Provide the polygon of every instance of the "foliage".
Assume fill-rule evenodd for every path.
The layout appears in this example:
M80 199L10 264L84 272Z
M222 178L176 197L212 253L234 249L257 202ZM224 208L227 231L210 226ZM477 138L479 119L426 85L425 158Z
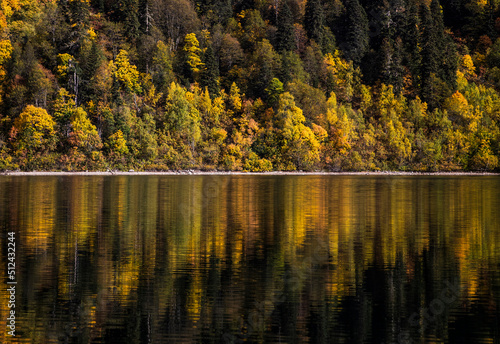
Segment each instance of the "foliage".
M491 0L461 6L468 16L457 18L457 10L447 1L376 1L348 0L296 2L292 0L245 2L190 0L50 1L8 1L0 3L0 169L171 169L190 168L253 171L284 170L464 170L495 171L500 168L500 41L497 37L497 4Z

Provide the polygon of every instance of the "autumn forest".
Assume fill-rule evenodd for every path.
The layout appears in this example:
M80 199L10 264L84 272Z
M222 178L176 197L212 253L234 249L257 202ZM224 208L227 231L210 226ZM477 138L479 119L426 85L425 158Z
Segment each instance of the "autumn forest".
M57 171L114 170L144 170L153 171L185 169L243 171L369 171L390 170L415 171L494 171L500 168L500 0L491 0L201 0L2 0L0 14L0 170L50 170Z

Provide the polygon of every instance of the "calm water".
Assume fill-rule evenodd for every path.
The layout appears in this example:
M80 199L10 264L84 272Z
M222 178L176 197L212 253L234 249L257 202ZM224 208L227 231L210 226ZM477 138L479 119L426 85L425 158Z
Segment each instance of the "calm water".
M1 276L0 307L0 342L29 343L329 343L500 343L500 177L268 176L91 176L39 177L1 176L0 181ZM16 252L16 340L6 336L7 301L7 234L15 230Z

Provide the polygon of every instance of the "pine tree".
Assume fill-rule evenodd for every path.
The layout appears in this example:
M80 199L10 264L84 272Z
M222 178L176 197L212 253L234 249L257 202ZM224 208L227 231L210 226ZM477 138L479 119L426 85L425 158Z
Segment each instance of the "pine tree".
M439 76L447 84L450 89L450 92L452 92L457 88L456 81L456 74L458 67L458 61L457 48L455 43L451 37L447 36L445 38L443 51L442 52L442 59Z
M408 67L413 80L413 86L418 88L420 82L421 68L420 43L420 35L419 28L420 24L416 0L407 0L406 9L407 14L406 15L404 28L401 36L404 37L404 64Z
M395 94L400 94L402 90L403 82L403 74L404 72L402 64L402 40L398 37L395 42L387 38L383 41L381 49L381 54L382 60L381 66L382 82L388 85L393 85Z
M495 20L496 15L495 17L496 8L494 0L487 0L487 2L483 9L482 18L483 27L481 31L483 33L484 33L490 37L496 37Z
M294 50L295 46L295 42L293 21L293 17L290 9L286 0L284 0L281 5L279 9L277 20L277 24L276 51L290 51Z
M347 59L352 60L355 64L359 64L362 58L363 58L369 47L369 32L368 19L365 11L358 0L348 0L345 2L346 10L345 24L346 30L345 41L343 46L343 50Z
M435 33L436 44L441 52L444 47L445 43L445 30L443 17L442 10L439 0L432 0L430 5L430 9L433 22L433 29Z
M321 0L308 0L306 4L305 10L304 21L304 27L310 40L313 40L317 43L321 45L323 37L323 29L325 20L324 16L324 12Z
M213 3L213 8L214 12L217 16L219 24L220 23L225 24L229 18L231 18L233 11L232 7L231 0L214 0Z
M438 47L438 39L434 24L434 20L429 8L424 3L421 7L422 29L422 45L421 86L421 94L424 100L429 101L433 95L433 88L432 81L437 76L440 57L440 53Z
M82 68L81 93L80 91L81 97L84 103L87 100L91 99L94 94L94 89L93 80L96 73L98 69L101 65L105 58L104 54L98 43L97 43L95 38L92 42L89 50L85 53L81 59L82 63L81 70Z
M455 44L451 38L447 36L444 30L443 14L438 0L432 0L430 8L425 5L421 6L422 28L423 26L422 39L423 44L422 49L421 90L422 98L428 102L431 107L438 106L438 99L450 95L456 86L456 71L458 64L456 48Z
M140 21L139 20L139 0L120 0L117 4L120 14L120 18L124 23L126 35L133 40L139 36Z
M212 97L214 97L218 94L219 90L219 67L211 44L209 44L203 55L203 67L200 78L200 83L202 87L207 87L209 92Z

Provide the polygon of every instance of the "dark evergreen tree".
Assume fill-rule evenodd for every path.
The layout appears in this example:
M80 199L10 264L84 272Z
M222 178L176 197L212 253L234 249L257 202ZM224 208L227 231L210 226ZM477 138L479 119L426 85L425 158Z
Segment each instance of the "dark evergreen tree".
M421 74L421 96L425 101L430 102L433 97L435 92L433 83L437 76L439 64L440 56L438 45L439 38L435 29L433 17L429 8L424 3L421 7L422 31L422 50L421 57L422 55Z
M403 85L404 69L402 63L402 40L398 37L394 42L388 38L382 43L381 52L382 61L381 66L381 72L382 82L388 85L393 85L395 93L401 93Z
M432 0L430 5L430 9L432 17L433 23L433 28L435 36L436 41L435 42L438 48L444 48L445 42L445 30L443 17L442 10L439 0Z
M290 9L286 0L284 0L281 5L279 9L277 20L276 51L291 51L295 49L295 41L293 21L293 17Z
M320 0L308 0L306 4L305 10L304 21L304 27L308 36L310 40L314 40L316 43L321 44L323 39L323 33L325 20L323 6Z
M134 39L138 37L139 35L140 22L139 19L139 0L121 0L117 2L117 9L119 13L119 21L123 22L123 23L127 37Z
M326 26L324 26L323 34L322 38L321 47L323 54L332 53L336 50L336 40L334 35L330 28Z
M219 23L225 24L229 18L231 18L233 12L231 0L213 0L213 10L218 20L216 21Z
M484 6L482 17L482 23L483 23L480 34L485 34L492 38L496 37L496 33L495 22L496 17L495 12L496 14L496 9L495 2L492 0L487 0L487 2L486 6Z
M202 61L204 65L200 78L200 83L202 87L207 87L209 92L211 96L216 96L219 92L219 67L211 44L209 44L204 53Z
M82 61L81 65L80 94L80 98L83 103L94 98L94 89L95 91L94 83L94 79L97 71L100 66L105 59L104 53L95 39L92 42L90 49L82 55L81 60Z
M418 8L416 0L407 0L406 9L406 15L404 28L402 33L404 49L403 58L403 62L408 68L412 77L413 87L418 89L420 84L421 66L420 43L420 32L419 30L420 22L418 14Z
M68 1L69 10L69 14L70 20L75 26L81 27L89 24L89 14L90 10L88 2L84 1Z
M64 16L69 29L66 36L66 42L64 42L65 51L73 55L77 55L78 52L81 45L81 40L84 35L86 35L89 23L89 19L90 7L88 2L84 1L58 1L59 10L65 15Z
M458 64L459 62L457 52L457 48L455 43L451 37L447 36L445 38L443 51L442 52L442 60L439 77L446 83L452 92L457 88L456 81L456 72L458 68Z
M444 30L444 25L441 7L438 0L432 0L430 8L423 4L421 8L422 28L423 28L422 37L422 53L421 76L421 92L422 98L428 102L433 108L439 105L438 99L444 97L456 88L456 71L458 64L456 46L451 37L447 36Z
M365 11L358 0L347 0L345 3L346 10L345 21L345 31L346 29L345 40L343 43L342 48L347 59L352 61L358 65L368 50L369 46L369 32L368 19Z

